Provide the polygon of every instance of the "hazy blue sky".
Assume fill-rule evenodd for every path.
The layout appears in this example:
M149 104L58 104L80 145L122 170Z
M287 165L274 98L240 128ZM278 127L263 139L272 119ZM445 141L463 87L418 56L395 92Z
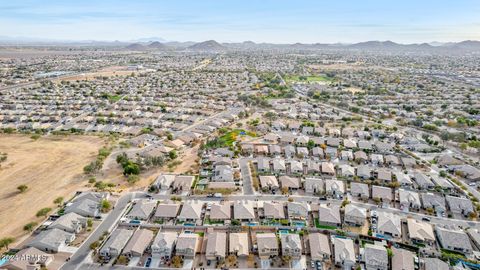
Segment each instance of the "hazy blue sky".
M105 0L84 0L78 1L62 0L26 0L8 1L0 0L0 36L79 40L93 39L98 40L128 40L146 37L161 37L169 40L188 41L201 41L211 39L225 42L251 40L257 42L291 43L296 42L311 43L354 42L370 40L392 40L398 42L458 41L468 39L480 39L480 0L337 0L333 1L285 0L182 0L160 1L136 0L121 1Z

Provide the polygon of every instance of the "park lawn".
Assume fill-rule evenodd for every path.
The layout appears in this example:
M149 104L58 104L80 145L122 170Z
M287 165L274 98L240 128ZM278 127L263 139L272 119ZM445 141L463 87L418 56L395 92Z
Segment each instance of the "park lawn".
M298 75L289 75L291 76L286 76L286 81L289 82L329 82L333 80L333 78L327 76L321 75L302 76Z
M122 97L121 95L110 95L108 98L110 102L115 102L119 101Z
M214 140L210 141L206 143L206 147L209 148L229 147L233 145L233 143L237 140L238 136L245 136L256 137L255 133L250 131L246 131L242 129L237 129L227 132Z

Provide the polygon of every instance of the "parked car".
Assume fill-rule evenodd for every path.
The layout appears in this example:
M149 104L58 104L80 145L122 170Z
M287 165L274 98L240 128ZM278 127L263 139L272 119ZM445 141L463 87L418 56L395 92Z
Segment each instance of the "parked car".
M152 258L150 257L148 257L145 263L145 267L148 267L146 268L150 267L152 260Z

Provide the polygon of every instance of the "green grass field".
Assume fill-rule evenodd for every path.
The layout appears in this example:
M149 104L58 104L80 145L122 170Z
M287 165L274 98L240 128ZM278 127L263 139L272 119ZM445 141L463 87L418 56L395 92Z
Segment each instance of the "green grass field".
M227 147L232 146L234 141L236 141L238 136L245 136L256 137L255 133L250 131L246 131L242 129L236 129L227 132L214 140L207 142L206 147L208 148L212 148Z
M333 80L332 78L326 76L318 75L306 76L294 75L290 75L285 77L285 80L288 82L329 82Z

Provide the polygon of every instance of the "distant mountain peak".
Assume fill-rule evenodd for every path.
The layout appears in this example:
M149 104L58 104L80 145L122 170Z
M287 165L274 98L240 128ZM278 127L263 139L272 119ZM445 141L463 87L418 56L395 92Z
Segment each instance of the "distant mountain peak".
M127 46L126 45L126 49L130 50L137 51L145 50L146 48L147 47L139 43L133 43L131 44Z
M208 41L201 42L194 44L193 45L188 47L188 49L195 50L204 50L209 51L220 50L224 50L227 48L214 40L206 40Z
M158 41L155 41L151 43L147 46L150 48L155 49L163 49L168 47L168 46Z

